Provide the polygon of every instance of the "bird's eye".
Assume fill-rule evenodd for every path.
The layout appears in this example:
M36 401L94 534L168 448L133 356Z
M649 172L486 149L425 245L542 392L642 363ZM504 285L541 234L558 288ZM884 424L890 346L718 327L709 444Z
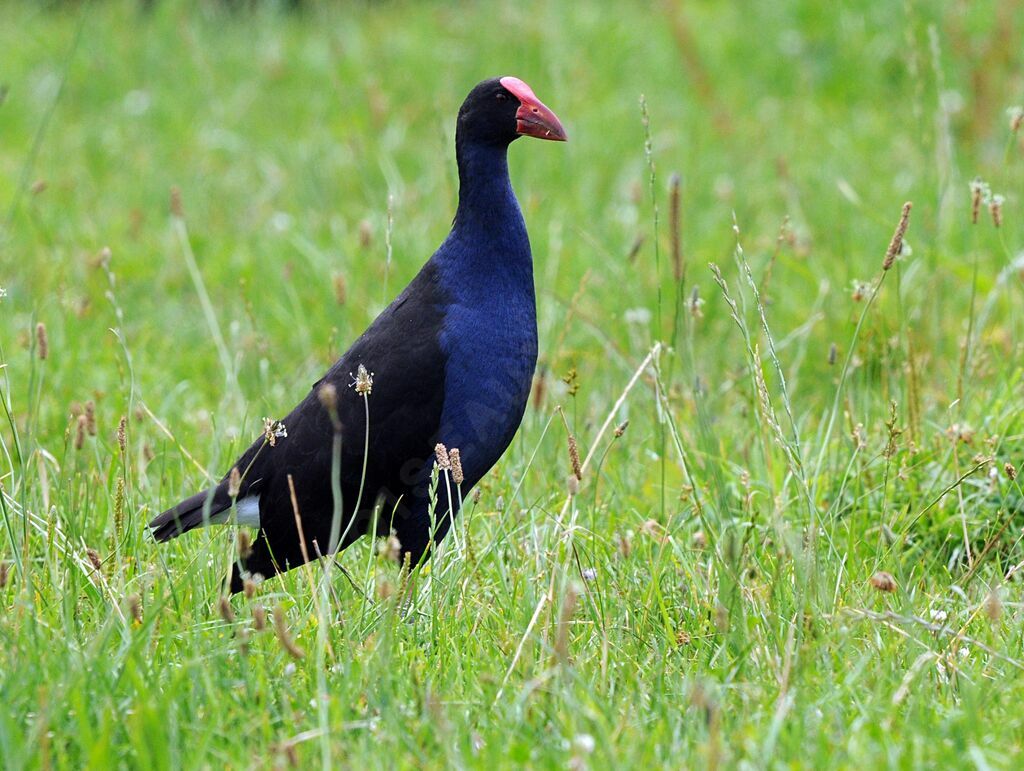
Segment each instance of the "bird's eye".
M504 92L497 92L495 95L497 101L502 102L507 101L508 97Z

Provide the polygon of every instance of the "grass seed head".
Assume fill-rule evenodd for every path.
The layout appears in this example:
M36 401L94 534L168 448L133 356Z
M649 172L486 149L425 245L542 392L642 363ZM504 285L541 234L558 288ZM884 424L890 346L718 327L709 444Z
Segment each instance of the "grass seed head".
M372 390L374 373L368 371L364 365L360 363L357 368L352 384L357 394L366 397L372 394Z
M293 658L299 660L303 659L305 655L304 651L295 643L287 628L285 610L280 604L274 607L273 616L274 626L276 635L283 649Z
M570 496L575 496L578 494L580 485L580 479L574 474L570 474L567 479L566 486L567 484L567 491Z
M993 623L998 622L1002 615L1003 607L1000 594L1000 589L998 585L993 585L990 589L984 601L984 611L987 618Z
M1017 474L1017 469L1012 463L1008 462L1004 466L1004 471L1007 477L1012 481L1016 480Z
M263 430L265 441L272 447L276 446L277 438L287 438L287 430L285 424L281 421L272 419L268 417L263 417Z
M170 190L170 206L169 206L171 215L179 219L183 219L184 217L181 193L180 189L176 186L172 186Z
M997 194L993 194L989 203L989 208L993 223L996 228L1000 228L1002 224L1002 210L1005 200L1004 196Z
M235 498L239 495L241 484L241 475L237 466L233 466L229 474L227 492L230 498Z
M99 572L102 566L102 562L98 551L92 548L87 548L86 553L91 565L95 571Z
M46 327L43 322L38 322L36 326L36 331L37 355L40 360L47 360L49 351L48 342L48 337Z
M884 571L880 571L871 576L870 582L871 586L880 592L889 593L893 593L897 591L898 585L894 577L889 573Z
M9 577L10 563L5 560L0 561L0 589L4 588L8 585Z
M84 445L87 432L87 418L83 413L77 416L74 446L75 450L81 450Z
M444 444L440 442L436 444L434 449L437 467L442 470L451 470L451 460L447 449Z
M218 610L221 617L226 624L232 624L235 622L236 618L230 602L227 597L222 595L218 601Z
M895 260L903 251L903 240L907 230L909 222L909 215L913 204L909 201L903 205L900 219L885 255L882 267L883 271L888 271L892 266Z
M347 298L347 284L344 274L340 273L333 273L332 282L335 298L338 305L345 305Z
M261 605L257 605L252 608L253 620L253 626L256 631L263 631L267 628L266 609Z
M621 438L624 434L629 424L629 419L623 421L615 428L613 433L616 438Z
M575 437L570 433L568 436L568 450L571 463L572 471L577 480L582 480L582 468L577 443Z
M93 400L88 400L85 405L85 409L84 413L86 420L86 429L89 435L95 437L97 434L97 428L95 410L95 404Z
M460 450L457 448L452 448L449 453L449 457L452 468L452 478L456 485L461 485L464 481L464 474L461 462Z
M251 537L248 531L244 528L238 530L236 538L237 552L239 559L244 561L250 557L252 553L252 544Z
M127 603L132 620L137 625L141 625L143 621L143 612L141 598L139 594L132 594L127 599Z
M977 224L980 210L981 203L990 197L990 191L988 185L980 178L975 178L969 185L971 196L971 218L972 224Z
M837 360L838 350L836 343L832 342L829 347L828 358L828 366L834 366Z
M1016 134L1024 123L1024 106L1015 106L1008 108L1007 113L1009 119L1009 126L1012 133Z
M117 430L117 440L118 446L122 454L126 451L127 441L126 429L127 427L127 417L123 415L120 419Z

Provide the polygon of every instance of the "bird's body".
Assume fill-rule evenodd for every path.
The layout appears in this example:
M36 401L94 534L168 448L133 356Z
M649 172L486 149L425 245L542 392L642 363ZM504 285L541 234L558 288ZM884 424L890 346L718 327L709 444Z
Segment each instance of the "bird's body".
M415 566L446 533L462 500L448 484L439 484L433 508L428 491L436 443L459 449L464 477L460 490L464 496L505 452L523 418L537 357L537 328L531 252L524 220L508 178L507 145L519 134L565 139L557 120L520 80L505 78L482 82L470 93L460 113L456 142L460 181L459 206L450 235L401 294L387 307L282 422L287 436L258 438L220 483L166 511L151 522L155 538L164 541L203 523L235 520L260 528L250 556L235 566L230 585L237 592L247 573L269 576L330 552L333 534L341 550L368 531L376 506L378 534L396 533L403 557ZM336 421L324 403L334 402L340 429L340 477L341 519L336 522L332 473ZM362 367L372 375L372 390L365 380L359 388L353 379ZM334 387L331 401L324 398L324 385ZM508 96L518 101L509 113ZM514 113L512 130L505 120Z

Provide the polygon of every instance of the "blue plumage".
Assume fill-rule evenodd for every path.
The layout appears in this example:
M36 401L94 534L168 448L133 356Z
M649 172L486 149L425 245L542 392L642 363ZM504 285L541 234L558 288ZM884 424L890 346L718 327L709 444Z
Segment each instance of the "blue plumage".
M411 282L283 421L288 434L271 445L262 437L246 450L220 484L171 507L149 523L157 540L165 541L199 525L228 521L232 511L244 511L247 522L258 523L259 533L250 554L241 556L231 575L231 589L238 592L248 574L272 575L329 552L340 533L340 550L367 532L376 515L378 534L395 533L401 545L401 557L414 566L429 556L430 545L443 539L458 508L458 498L441 485L435 510L446 515L432 521L428 488L436 442L459 448L465 477L461 491L465 496L508 447L524 415L537 356L536 307L529 237L508 176L507 147L520 135L565 140L560 123L521 80L506 78L484 81L473 89L460 109L455 141L460 183L459 205L450 235ZM337 430L341 436L341 519L334 522L335 500L331 485L332 452ZM361 367L374 374L372 391L351 389L351 374ZM324 407L333 401L338 420Z

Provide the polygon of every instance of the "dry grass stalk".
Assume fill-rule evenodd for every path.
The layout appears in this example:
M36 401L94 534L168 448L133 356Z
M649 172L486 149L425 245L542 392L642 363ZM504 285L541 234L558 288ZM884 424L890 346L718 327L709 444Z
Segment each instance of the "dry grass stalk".
M893 236L888 247L882 267L883 271L888 271L892 266L897 256L901 254L903 250L903 240L907 230L909 222L909 216L912 206L912 202L908 201L903 206L900 219Z
M274 607L273 616L274 626L276 635L282 647L293 658L299 660L303 659L305 655L304 651L297 646L287 629L285 612L281 604Z

